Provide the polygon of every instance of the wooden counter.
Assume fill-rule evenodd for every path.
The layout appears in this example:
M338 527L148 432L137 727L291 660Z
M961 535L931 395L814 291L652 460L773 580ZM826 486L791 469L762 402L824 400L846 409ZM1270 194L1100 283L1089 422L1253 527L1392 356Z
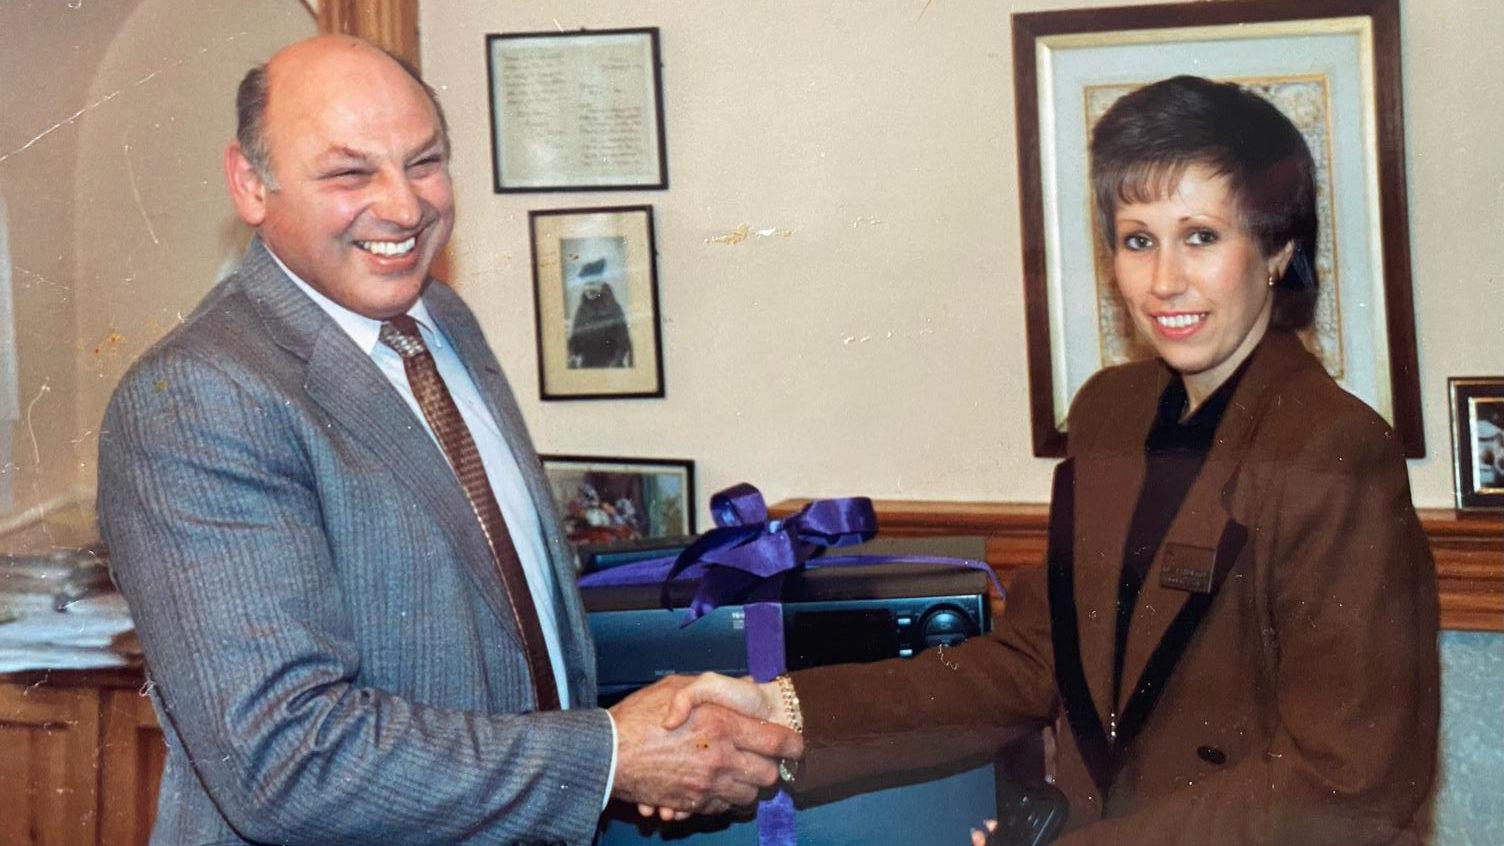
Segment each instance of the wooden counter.
M46 671L0 675L0 796L6 797L7 810L0 814L0 844L55 844L59 846L145 844L148 840L166 750L149 701L141 692L142 676L140 670L105 670L101 671Z

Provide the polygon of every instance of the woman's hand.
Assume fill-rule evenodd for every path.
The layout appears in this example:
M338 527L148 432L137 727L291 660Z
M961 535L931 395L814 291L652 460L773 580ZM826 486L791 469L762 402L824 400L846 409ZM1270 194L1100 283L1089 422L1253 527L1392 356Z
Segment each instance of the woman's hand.
M759 684L746 677L737 679L709 672L700 675L693 682L677 691L670 703L662 724L665 730L673 730L687 720L695 706L707 703L720 705L755 718L775 723L790 729L787 713L780 707L781 697L776 681Z
M997 820L986 820L984 823L986 830L976 829L971 829L971 842L972 846L986 846L987 838L988 834L996 830L997 824Z

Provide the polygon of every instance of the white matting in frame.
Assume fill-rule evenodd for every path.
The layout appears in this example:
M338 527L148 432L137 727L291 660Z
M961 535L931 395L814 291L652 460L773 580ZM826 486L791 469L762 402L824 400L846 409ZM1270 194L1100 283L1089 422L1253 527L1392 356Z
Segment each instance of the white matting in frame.
M1057 343L1051 344L1055 421L1059 428L1076 392L1097 369L1145 354L1125 336L1133 330L1120 322L1115 288L1104 270L1093 218L1087 154L1090 128L1111 101L1136 87L1182 73L1242 84L1272 100L1304 133L1317 164L1320 235L1317 262L1322 287L1314 327L1305 340L1341 384L1392 421L1393 415L1380 214L1371 21L1366 17L1043 36L1038 39L1037 64L1042 191L1050 330ZM1089 339L1080 330L1067 335L1067 327L1096 327Z

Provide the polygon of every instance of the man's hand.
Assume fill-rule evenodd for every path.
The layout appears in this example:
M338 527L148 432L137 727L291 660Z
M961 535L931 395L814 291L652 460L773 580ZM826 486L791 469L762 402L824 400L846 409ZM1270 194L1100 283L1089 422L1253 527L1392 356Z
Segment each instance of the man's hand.
M655 806L663 818L680 818L689 813L720 813L735 805L752 804L761 789L777 781L777 759L801 757L803 748L802 739L793 731L758 718L751 717L710 701L677 718L672 729L665 728L665 716L675 695L693 682L689 677L670 677L635 693L610 708L618 733L617 766L613 795L647 810Z

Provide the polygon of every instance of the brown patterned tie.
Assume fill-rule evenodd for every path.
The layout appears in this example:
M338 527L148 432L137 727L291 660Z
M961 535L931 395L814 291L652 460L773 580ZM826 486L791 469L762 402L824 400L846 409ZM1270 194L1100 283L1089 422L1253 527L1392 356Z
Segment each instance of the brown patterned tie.
M555 680L533 598L509 531L489 483L476 446L420 335L416 322L409 315L399 315L382 324L379 336L380 341L397 352L402 359L409 383L423 413L449 461L480 524L501 575L527 656L539 710L557 710L560 705Z

